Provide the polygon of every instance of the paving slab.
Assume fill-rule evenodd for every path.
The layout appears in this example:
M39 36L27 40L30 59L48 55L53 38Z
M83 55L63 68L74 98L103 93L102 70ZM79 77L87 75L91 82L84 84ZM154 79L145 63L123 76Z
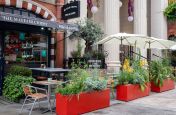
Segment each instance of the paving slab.
M111 100L111 106L107 108L99 110L84 114L82 115L176 115L176 89L165 92L159 93L151 93L151 95L149 96L138 99L128 102L124 102L115 100ZM15 103L8 103L2 102L6 104L0 104L0 115L18 115L21 107L21 104ZM53 115L56 113L51 114L50 112L43 114L41 114L42 111L38 109L35 109L32 113L32 115ZM26 108L21 115L28 115L28 111ZM43 108L44 107L47 105L44 101L42 104ZM37 105L36 106L37 108Z

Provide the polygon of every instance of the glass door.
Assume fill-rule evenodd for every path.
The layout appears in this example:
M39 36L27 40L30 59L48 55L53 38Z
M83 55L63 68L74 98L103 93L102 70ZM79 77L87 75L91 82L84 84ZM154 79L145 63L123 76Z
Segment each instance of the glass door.
M0 95L2 95L3 79L4 79L4 58L3 47L4 44L3 35L4 37L3 33L4 35L3 31L0 31Z

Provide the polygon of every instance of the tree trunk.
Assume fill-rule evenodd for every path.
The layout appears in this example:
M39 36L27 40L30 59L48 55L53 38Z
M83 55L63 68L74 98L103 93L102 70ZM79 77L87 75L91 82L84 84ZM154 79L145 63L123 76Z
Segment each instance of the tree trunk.
M92 42L88 42L86 41L85 45L86 45L85 49L85 53L91 52L92 51L92 47L93 43Z

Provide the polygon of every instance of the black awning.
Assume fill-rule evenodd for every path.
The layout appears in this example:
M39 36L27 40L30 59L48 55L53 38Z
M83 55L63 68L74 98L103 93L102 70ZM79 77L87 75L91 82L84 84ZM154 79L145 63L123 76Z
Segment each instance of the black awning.
M74 24L60 23L54 22L56 21L51 21L43 19L28 17L20 15L12 14L8 13L0 12L0 21L10 22L12 23L16 23L30 25L45 27L53 28L59 30L64 30L75 31L79 31L78 25Z

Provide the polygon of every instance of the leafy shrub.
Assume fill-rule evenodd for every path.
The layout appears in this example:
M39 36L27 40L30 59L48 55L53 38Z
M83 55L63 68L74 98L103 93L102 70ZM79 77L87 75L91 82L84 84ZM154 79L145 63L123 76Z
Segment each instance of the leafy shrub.
M85 70L78 67L79 68L73 68L72 71L68 72L67 77L68 79L73 80L77 80L78 78L85 77L83 78L90 76L90 74Z
M91 73L87 71L82 69L75 69L73 73L73 71L68 73L68 75L72 77L68 77L71 79L71 82L67 84L63 87L58 87L56 90L56 92L61 94L63 95L67 95L78 94L82 92L87 92L97 90L102 90L106 88L106 86L107 82L105 80L101 79L97 76L94 76L94 74L89 74Z
M164 14L167 18L169 21L175 21L176 19L175 13L176 7L176 3L171 3L171 5L170 3L166 9L165 8Z
M8 73L12 75L16 75L29 77L32 76L32 72L29 68L21 66L15 65L10 68Z
M3 96L12 101L17 101L15 102L19 101L19 100L23 95L24 97L23 86L24 85L30 84L35 80L31 77L27 77L27 78L23 76L17 75L11 75L13 74L6 76L4 81L3 92Z
M92 51L90 52L84 52L86 53L82 56L85 58L88 59L106 59L104 58L108 55L103 52L99 51Z
M174 79L172 72L171 65L170 67L170 62L168 60L164 59L165 60L156 61L152 61L150 65L150 69L151 81L153 81L155 84L156 85L160 87L163 85L163 81L166 79L170 78Z
M94 76L86 78L85 82L84 80L85 88L84 90L87 91L92 91L97 90L98 91L106 88L107 86L107 82L104 80L97 77L92 77Z

